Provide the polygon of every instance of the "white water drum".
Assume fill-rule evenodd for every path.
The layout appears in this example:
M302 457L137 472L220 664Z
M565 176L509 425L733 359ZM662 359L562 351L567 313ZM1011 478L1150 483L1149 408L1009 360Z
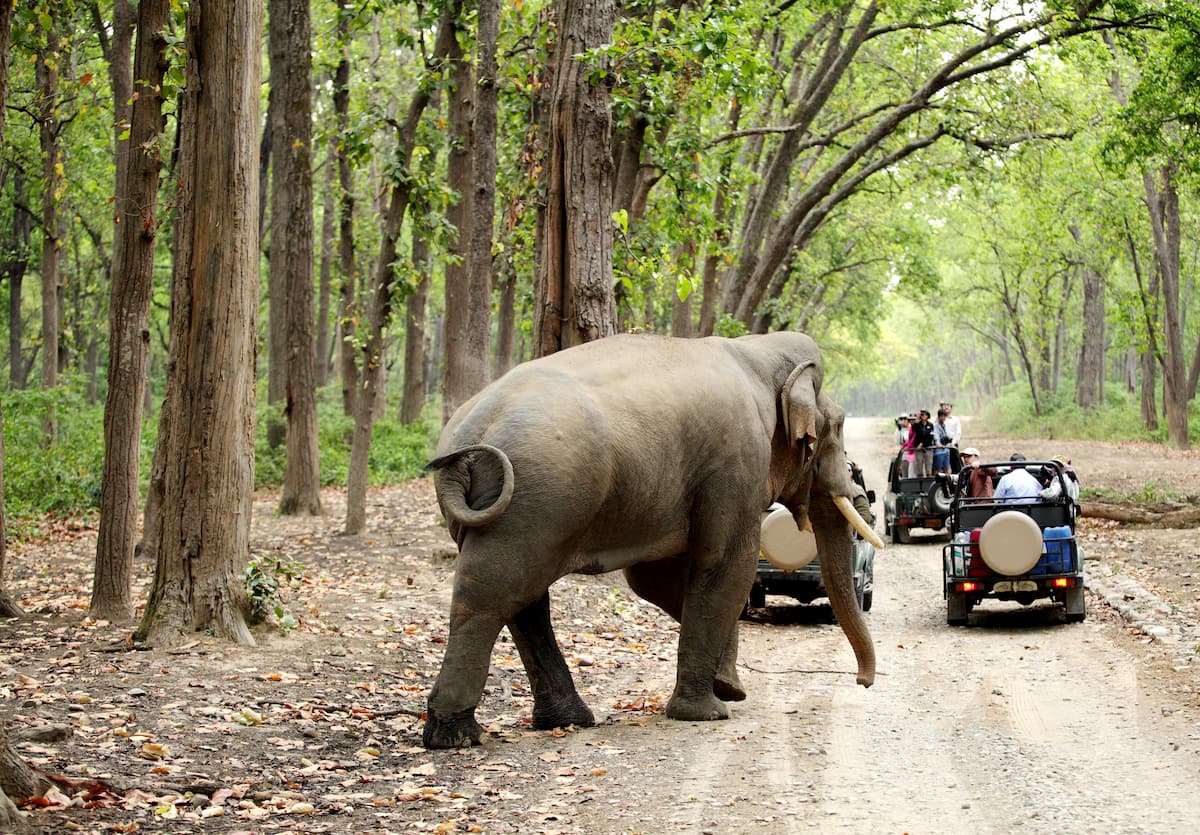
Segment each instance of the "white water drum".
M814 534L810 531L801 531L797 526L790 510L785 507L779 506L764 516L761 525L761 550L768 561L777 568L785 570L794 570L805 566L817 556L817 546Z
M1042 554L1043 540L1041 529L1030 516L1019 511L1004 511L990 518L983 527L979 537L980 551L986 564L995 572L1008 576L1024 574L1036 565Z

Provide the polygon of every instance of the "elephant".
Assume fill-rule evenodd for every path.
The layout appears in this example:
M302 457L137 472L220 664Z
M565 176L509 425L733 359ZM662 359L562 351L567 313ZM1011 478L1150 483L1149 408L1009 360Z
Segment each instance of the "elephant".
M553 632L548 588L569 573L596 574L622 569L633 592L662 608L680 623L676 681L665 715L678 720L716 720L730 716L726 703L747 696L736 672L738 619L755 577L762 514L773 500L788 506L800 528L811 526L822 554L821 567L831 606L856 655L859 684L870 687L875 675L874 646L852 586L851 525L882 549L882 542L854 509L843 440L844 412L821 391L824 370L820 349L811 337L791 331L733 337L682 338L620 333L521 364L476 394L451 415L429 464L441 512L458 547L445 656L429 698L423 741L426 748L456 748L482 744L483 732L474 715L488 675L491 650L502 626L509 626L534 694L534 728L594 725L594 715L578 694Z

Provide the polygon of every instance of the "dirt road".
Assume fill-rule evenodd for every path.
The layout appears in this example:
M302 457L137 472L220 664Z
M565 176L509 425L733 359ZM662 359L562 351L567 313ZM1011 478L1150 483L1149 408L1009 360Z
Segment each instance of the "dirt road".
M1083 542L1091 559L1088 620L1067 625L1059 608L986 602L972 613L969 628L947 627L940 584L941 538L888 547L877 556L872 625L879 675L870 690L855 685L852 651L824 605L801 606L775 596L740 627L740 672L749 695L725 722L680 724L661 713L674 683L676 627L663 613L628 594L618 575L564 578L551 589L556 629L581 694L597 714L598 726L551 733L531 731L528 683L511 642L502 634L478 717L490 730L485 747L431 753L420 747L421 710L445 648L453 553L426 480L372 492L367 536L339 536L344 494L326 490L322 519L279 518L274 495L255 497L253 552L303 562L303 581L285 602L298 623L289 631L260 631L255 649L235 648L203 635L182 649L129 652L125 628L84 619L95 531L71 530L17 552L14 583L31 618L0 627L0 691L9 705L8 723L24 755L43 769L107 782L115 793L63 797L30 817L33 831L347 832L618 833L1194 833L1200 826L1200 595L1193 566L1200 553L1198 532L1089 527ZM1031 458L1067 450L1085 478L1132 488L1153 474L1192 494L1200 492L1200 456L1151 448L1077 443L1046 449L1022 442ZM881 499L890 449L886 421L850 420L847 446ZM971 444L1006 450L1014 442L972 432ZM152 566L142 565L136 599L143 601Z
M869 691L855 685L853 655L837 627L821 623L829 611L798 610L782 598L768 598L771 623L742 623L741 672L750 695L729 721L710 725L654 721L649 728L625 732L609 743L658 755L639 758L640 767L608 776L609 794L637 799L622 815L588 815L589 831L962 833L967 832L1195 832L1200 823L1200 715L1175 703L1119 621L1101 616L1067 626L1059 609L1048 601L1031 607L989 601L974 611L968 629L947 627L940 586L942 537L928 537L908 546L889 546L877 558L875 605L869 616L879 658L879 678ZM847 447L881 497L890 449L872 421L850 421L847 430ZM602 729L575 735L585 747L589 735L612 735Z

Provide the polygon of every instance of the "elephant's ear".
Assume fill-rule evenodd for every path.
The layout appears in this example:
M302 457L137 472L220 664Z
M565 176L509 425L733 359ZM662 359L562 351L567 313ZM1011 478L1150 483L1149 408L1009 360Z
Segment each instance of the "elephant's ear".
M818 398L822 381L821 367L815 361L806 361L796 366L787 378L781 391L781 402L785 432L790 446L801 444L806 452L812 452L819 435L824 416L818 406Z

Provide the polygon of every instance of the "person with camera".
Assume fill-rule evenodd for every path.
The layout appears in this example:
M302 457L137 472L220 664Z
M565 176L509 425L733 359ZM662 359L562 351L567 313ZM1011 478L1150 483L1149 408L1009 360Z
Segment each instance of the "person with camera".
M912 426L914 459L910 477L927 477L931 475L933 460L933 451L936 446L933 425L930 420L930 414L928 410L922 409L919 413L918 421Z
M932 423L934 434L935 444L932 461L933 474L949 474L951 470L951 449L953 442L950 432L946 425L947 413L943 407L937 411L937 419Z

